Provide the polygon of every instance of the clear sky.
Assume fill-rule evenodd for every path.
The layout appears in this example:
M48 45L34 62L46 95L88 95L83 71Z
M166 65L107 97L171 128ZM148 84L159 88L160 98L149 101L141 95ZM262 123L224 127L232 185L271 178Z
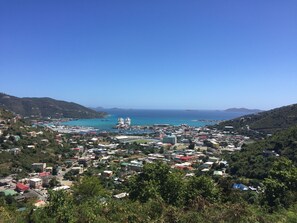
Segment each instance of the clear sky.
M0 91L20 97L50 97L79 103L86 106L120 107L125 108L217 109L233 107L242 107L266 109L297 103L297 0L132 0L0 0Z

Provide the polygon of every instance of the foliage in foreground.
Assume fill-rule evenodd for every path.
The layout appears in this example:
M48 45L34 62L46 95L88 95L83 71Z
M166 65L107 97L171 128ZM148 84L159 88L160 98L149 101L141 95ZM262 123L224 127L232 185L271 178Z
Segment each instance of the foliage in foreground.
M1 222L28 222L37 223L41 222L48 223L60 222L58 223L73 222L144 222L150 223L153 222L181 222L179 223L204 222L208 223L217 222L259 222L263 223L278 222L297 222L297 206L294 206L287 210L283 209L271 214L253 205L249 205L245 203L223 203L206 204L204 199L198 199L191 208L181 208L167 204L163 201L159 199L151 199L144 204L138 201L124 200L111 200L106 203L103 203L94 198L76 205L72 196L64 192L57 192L52 195L53 197L49 206L45 208L36 210L35 212L29 211L25 213L14 212L7 207L1 208L0 215Z
M264 193L258 194L254 192L243 192L232 190L228 179L222 179L216 183L210 177L204 176L185 178L183 174L171 170L167 165L160 163L146 165L142 173L133 178L129 184L130 199L116 200L111 198L109 192L105 190L98 178L93 176L85 176L75 185L72 192L58 191L51 191L48 206L34 211L29 207L25 212L16 212L16 208L4 203L0 209L0 219L4 222L24 222L41 223L88 222L178 222L182 223L201 222L235 222L259 222L263 223L274 222L297 222L297 209L296 196L297 174L296 167L288 159L283 159L275 163L268 177L264 182Z

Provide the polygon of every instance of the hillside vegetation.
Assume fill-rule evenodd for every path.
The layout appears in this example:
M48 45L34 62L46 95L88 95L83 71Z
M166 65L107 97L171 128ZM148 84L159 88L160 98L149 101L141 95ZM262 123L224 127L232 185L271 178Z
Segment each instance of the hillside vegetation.
M10 112L0 108L0 177L4 177L13 174L18 174L25 177L27 173L32 171L31 167L32 163L41 162L49 163L49 166L54 166L59 160L59 156L65 157L71 152L67 144L61 142L57 142L56 133L46 128L38 126L32 126L29 121L15 116Z
M20 115L30 117L38 117L45 118L43 117L60 118L102 118L107 113L101 112L97 112L93 110L72 102L61 101L50 98L44 97L46 98L31 98L27 97L21 98L0 93L0 107L4 108L13 112Z
M30 200L20 206L9 196L0 196L0 222L28 222L37 223L62 222L168 222L177 223L201 222L212 223L219 222L223 223L254 222L268 223L273 222L297 222L297 158L296 154L297 146L297 125L287 130L279 132L264 140L244 146L242 150L227 157L230 165L229 171L230 175L225 177L219 178L207 175L198 175L186 176L184 172L174 169L162 162L146 163L143 168L142 172L131 177L124 183L121 190L126 192L130 195L122 200L113 198L115 188L111 188L98 177L90 172L86 172L78 178L70 192L64 191L50 191L46 206L42 208L35 208ZM9 171L29 171L31 162L44 162L54 165L60 155L65 156L71 152L67 144L59 145L55 140L55 133L46 131L45 129L28 126L25 120L19 118L1 109L3 134L1 138L1 158L8 157L2 164L9 166L1 176L9 175ZM232 188L233 184L238 182L258 187L257 191L242 191ZM17 154L11 154L11 149L17 147L23 149ZM43 131L42 135L34 137L30 135L32 131L38 132ZM29 149L27 145L35 144L35 149ZM48 139L47 143L43 144L42 139ZM24 211L18 211L20 207L25 207Z
M286 130L281 131L266 139L259 141L255 143L243 146L242 150L238 152L232 154L228 156L228 160L230 165L230 172L232 175L243 176L250 178L262 179L268 176L268 173L272 166L273 162L279 159L279 157L284 157L292 161L297 166L297 125Z
M276 132L280 130L286 129L292 126L297 125L297 103L292 105L286 106L267 111L249 115L223 122L217 125L217 127L222 129L226 126L233 126L237 130L244 130L248 125L251 130L259 131L265 133L272 133Z
M34 223L65 222L93 222L130 222L149 223L154 222L187 223L201 222L210 223L240 223L253 222L266 223L277 222L281 223L297 221L296 209L296 185L288 187L290 179L297 176L296 172L291 169L296 167L285 166L280 173L277 168L281 164L276 163L275 169L265 181L267 186L264 195L260 196L255 192L242 193L231 189L232 182L228 179L223 179L217 183L208 176L194 176L190 178L184 178L180 172L171 170L166 164L159 163L155 164L147 164L142 174L132 179L127 186L131 196L122 200L112 199L110 191L105 188L97 176L84 176L75 184L71 193L63 191L50 191L47 207L32 210L29 204L24 212L16 211L17 207L7 204L6 199L2 200L4 204L0 216L3 222L30 222ZM286 178L281 186L280 178L292 174L291 178Z

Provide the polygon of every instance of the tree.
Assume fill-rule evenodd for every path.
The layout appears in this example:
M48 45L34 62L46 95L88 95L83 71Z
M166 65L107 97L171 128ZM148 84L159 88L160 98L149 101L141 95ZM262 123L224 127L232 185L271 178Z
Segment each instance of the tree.
M70 222L75 222L75 214L73 211L73 203L72 196L66 192L64 191L49 191L49 204L43 209L41 209L33 214L34 223L35 222L53 222L62 223L67 222L72 223Z
M54 176L58 174L58 166L56 165L54 165L52 173L53 176L54 174Z
M271 207L278 208L276 207L283 206L284 203L286 203L284 199L285 199L286 195L287 188L285 184L275 179L270 178L266 178L264 181L265 188L264 199L267 204Z
M77 200L78 202L82 202L87 200L89 199L103 197L108 196L107 192L105 190L101 184L100 180L97 177L93 176L83 176L85 177L81 178L79 182L75 184L73 189L74 193L74 197L78 199Z
M175 205L179 205L183 203L184 185L184 181L181 173L171 170L168 165L160 162L152 164L146 164L143 169L143 172L131 179L129 183L129 195L132 200L138 200L142 202L146 202L151 199L161 198L168 204Z
M56 186L60 185L60 183L55 176L54 178L52 178L49 182L49 187L52 188L56 187Z
M216 186L214 182L210 177L204 176L193 176L195 177L191 177L187 183L186 189L185 196L186 203L195 201L197 198L201 197L209 201L214 201L218 200L220 195L218 187Z
M293 163L289 160L285 158L281 158L273 164L271 171L269 173L269 177L264 180L264 187L265 189L263 197L263 201L268 205L274 209L282 206L284 207L288 207L297 200L296 196L297 194L297 169Z
M183 178L183 174L179 172L175 171L169 173L166 181L160 188L160 193L165 202L168 204L179 206L183 204L184 200L185 188L185 181Z
M297 169L293 162L285 158L282 158L275 162L274 161L273 167L270 172L270 177L276 179L281 182L285 183L288 188L288 189L297 191Z

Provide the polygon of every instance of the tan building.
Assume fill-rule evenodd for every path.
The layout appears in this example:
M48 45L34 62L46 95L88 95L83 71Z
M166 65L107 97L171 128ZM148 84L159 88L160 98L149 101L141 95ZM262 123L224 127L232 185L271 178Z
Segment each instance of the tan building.
M33 178L29 180L29 184L31 188L33 188L37 189L42 187L42 179L38 178Z
M46 167L45 170L47 172L52 173L53 171L53 167Z

